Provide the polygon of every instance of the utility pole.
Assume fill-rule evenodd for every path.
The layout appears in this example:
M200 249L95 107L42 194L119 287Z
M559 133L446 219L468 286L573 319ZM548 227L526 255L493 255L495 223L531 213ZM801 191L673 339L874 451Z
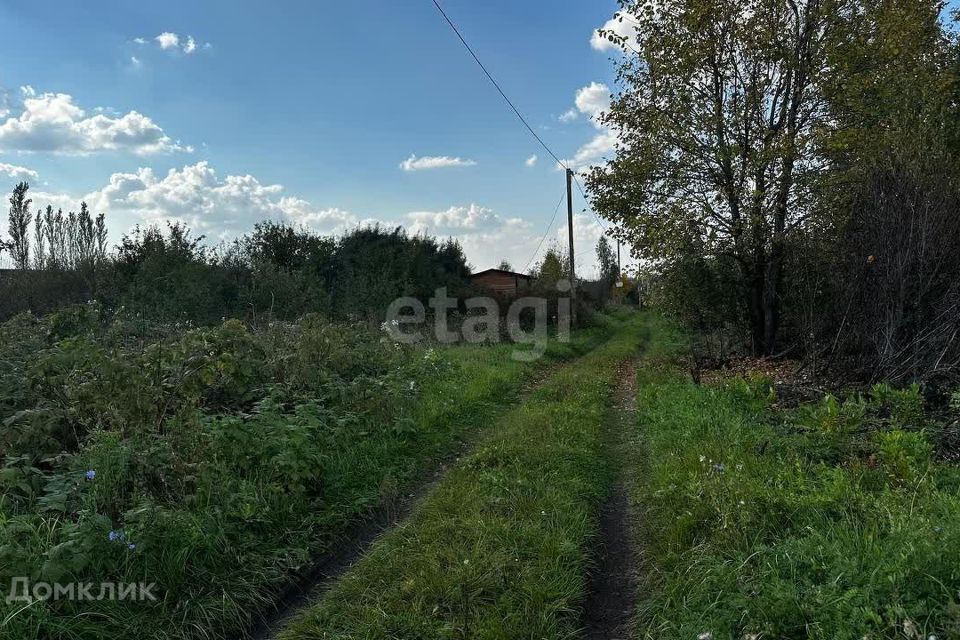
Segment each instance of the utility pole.
M574 246L573 215L572 183L574 175L573 171L569 167L566 172L567 207L568 211L568 228L569 250L570 283L571 313L571 325L576 327L577 321L577 296L576 291L577 285L575 271Z

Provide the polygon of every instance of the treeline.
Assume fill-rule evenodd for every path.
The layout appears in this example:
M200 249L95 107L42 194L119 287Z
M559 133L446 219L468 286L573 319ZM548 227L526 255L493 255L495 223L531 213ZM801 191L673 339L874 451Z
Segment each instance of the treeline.
M960 47L954 27L943 22L943 2L862 0L665 0L652 12L640 0L622 0L621 19L630 34L602 33L623 46L622 87L604 120L618 136L618 156L590 176L594 203L649 266L659 300L712 340L713 356L744 349L757 355L802 357L813 371L862 379L929 380L958 377L960 369Z
M439 287L446 287L451 296L461 296L468 290L470 270L462 249L456 241L409 235L401 228L368 227L355 229L340 237L323 236L282 222L265 221L257 224L252 232L230 243L211 247L180 223L168 223L165 229L158 227L139 228L124 236L114 251L110 251L103 214L94 216L83 203L78 213L55 211L50 207L32 214L27 183L19 183L10 198L9 240L4 246L16 269L0 272L0 320L28 310L39 315L70 304L96 300L113 309L122 308L152 320L165 321L219 322L223 317L295 319L309 313L320 313L332 319L377 320L395 297L410 296L426 300Z

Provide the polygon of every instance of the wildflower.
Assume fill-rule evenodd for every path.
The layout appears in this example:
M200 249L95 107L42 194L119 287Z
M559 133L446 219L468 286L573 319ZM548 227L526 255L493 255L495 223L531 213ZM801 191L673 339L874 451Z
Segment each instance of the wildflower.
M699 457L699 461L700 463L704 463L706 461L706 457L704 455L700 455Z
M463 562L464 565L469 565L469 559L464 559Z
M130 543L129 545L128 543L128 548L130 551L134 551L136 548L136 544L132 543Z
M711 632L703 632L697 636L697 640L713 640L713 636Z
M714 471L720 474L724 473L725 469L725 466L721 463L716 463L712 467Z
M91 469L91 470L86 471L85 476L88 481L92 481L96 476L96 471Z
M124 539L124 535L122 531L111 530L108 534L108 540L112 542L121 541Z
M410 391L414 391L415 389L416 384L415 381L411 380L409 382L409 387Z

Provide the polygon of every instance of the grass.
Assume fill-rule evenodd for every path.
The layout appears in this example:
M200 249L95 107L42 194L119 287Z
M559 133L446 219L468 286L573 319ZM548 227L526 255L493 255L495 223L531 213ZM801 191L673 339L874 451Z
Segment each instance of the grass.
M895 391L879 386L862 398L826 399L820 404L788 410L773 409L771 385L765 380L739 380L715 387L696 386L669 363L678 338L666 323L655 326L652 352L642 369L636 442L645 453L633 489L650 584L637 612L642 638L693 638L709 633L714 638L807 638L828 640L960 638L960 474L955 467L931 462L919 400L916 390Z
M590 553L589 544L595 532L598 507L611 476L603 454L603 431L618 362L638 352L644 325L634 316L602 347L556 373L521 406L505 415L473 453L456 465L423 502L407 524L385 536L360 563L335 585L322 601L284 631L282 638L558 638L571 636L579 626L578 606L583 598Z
M268 610L278 589L314 556L333 546L353 522L406 487L512 403L528 380L543 368L587 352L606 341L616 324L601 318L598 326L576 333L571 344L552 342L544 359L530 364L511 359L512 345L454 347L395 352L393 345L356 329L315 321L251 333L233 320L215 329L148 328L148 340L117 320L103 328L94 311L79 310L40 320L20 318L0 327L0 420L5 424L0 436L0 584L7 588L15 575L52 583L155 582L159 602L68 600L0 603L0 638L223 638L243 630L259 611ZM124 531L124 544L109 540L109 531ZM85 479L86 470L96 470L95 480Z

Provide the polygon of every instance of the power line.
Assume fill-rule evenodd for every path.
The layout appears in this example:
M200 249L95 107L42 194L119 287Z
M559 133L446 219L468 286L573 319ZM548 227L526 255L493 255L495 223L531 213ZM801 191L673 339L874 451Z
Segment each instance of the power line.
M550 149L533 128L514 104L505 93L497 81L484 65L451 19L443 9L437 0L433 0L433 3L469 53L480 67L490 81L510 107L522 123L549 155L561 166L565 169L567 168L566 164Z
M560 208L564 200L566 194L563 192L556 206L552 218L548 227L540 241L536 250L533 255L524 268L520 273L525 273L527 270L533 263L543 245L553 226Z
M565 170L569 170L568 165L557 156L536 132L516 106L505 93L500 85L476 54L453 21L443 9L438 0L432 0L435 6L466 49L499 93L528 131L551 157ZM585 203L589 202L584 189L574 171L574 179L578 189L584 199ZM562 197L555 211L553 219L536 252L538 252L551 228L563 199ZM593 209L589 209L605 233L607 232L606 226Z

